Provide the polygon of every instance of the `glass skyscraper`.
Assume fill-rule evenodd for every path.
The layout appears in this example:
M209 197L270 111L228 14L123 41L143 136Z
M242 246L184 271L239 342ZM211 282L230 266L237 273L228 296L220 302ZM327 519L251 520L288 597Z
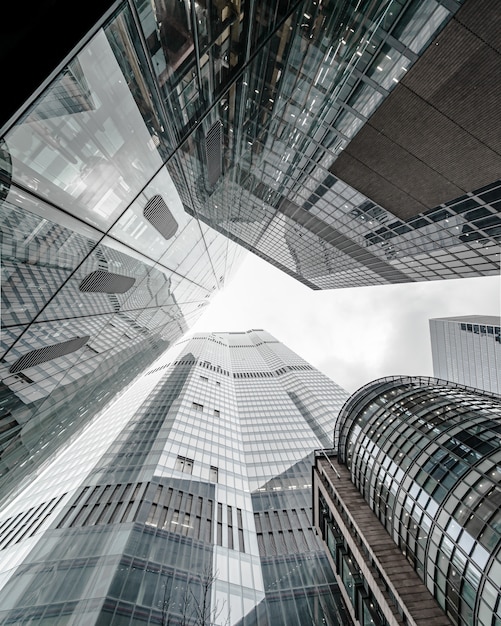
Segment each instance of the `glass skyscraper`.
M496 86L490 78L499 67L495 37L488 25L496 21L497 5L487 0L387 0L339 3L335 0L294 2L156 1L118 1L81 41L75 41L76 50L4 127L3 194L9 204L42 214L44 203L122 243L149 254L148 235L139 225L138 209L158 193L168 205L176 187L185 210L315 289L407 282L497 274L499 268L500 204L501 196L499 138L490 128L496 113ZM171 181L162 180L168 170Z
M28 97L0 123L0 203L2 271L2 327L0 365L0 501L5 509L94 418L167 348L182 336L237 266L242 250L250 250L315 290L320 289L491 275L499 273L500 202L501 198L499 135L493 129L498 107L496 72L499 68L496 23L498 4L489 0L270 1L218 0L103 0L101 16L91 2L61 29L60 10L66 14L67 6L57 0L36 4L43 8L10 24L6 8L3 23L13 30L0 40L0 50L17 41L33 44L31 67L39 67L45 50L62 47ZM31 79L17 46L3 65L6 74L21 60L19 88L9 85L4 103L13 101ZM42 521L59 502L51 497L23 510ZM311 409L291 392L298 411ZM185 367L182 363L174 375L181 381ZM52 23L42 13L56 9Z
M2 353L0 357L0 502L31 469L35 469L186 330L236 266L237 243L315 289L492 275L499 271L500 150L489 121L497 119L495 32L497 4L484 0L422 0L255 2L168 0L103 2L103 14L82 34L88 14L51 37L48 32L36 55L61 43L61 57L29 97L3 124L0 139L0 192L2 232ZM50 29L49 19L40 15L37 25ZM31 76L23 67L23 91ZM44 4L44 10L62 6L56 1ZM17 63L14 53L5 65ZM12 40L1 37L0 48Z
M501 395L501 318L496 316L476 315L429 319L434 376L469 386L496 393Z
M79 438L53 458L51 463L5 507L0 517L0 624L94 625L185 624L293 625L318 624L341 626L351 623L321 544L313 530L311 518L311 470L314 448L331 446L335 418L349 394L263 330L245 332L200 334L181 341L169 354L170 362L157 364L132 386L102 418L96 418Z
M185 212L168 171L164 169L147 185L122 217L125 237L118 238L104 234L102 224L87 225L56 208L48 201L35 198L12 186L0 209L2 225L2 357L0 363L0 500L4 498L17 483L79 429L183 334L204 310L212 294L217 292L241 253L237 246Z
M500 396L433 378L391 377L374 381L353 394L342 409L336 425L339 441L337 455L324 451L317 452L314 476L315 521L351 612L363 624L442 624L492 626L501 624L501 447L501 400Z

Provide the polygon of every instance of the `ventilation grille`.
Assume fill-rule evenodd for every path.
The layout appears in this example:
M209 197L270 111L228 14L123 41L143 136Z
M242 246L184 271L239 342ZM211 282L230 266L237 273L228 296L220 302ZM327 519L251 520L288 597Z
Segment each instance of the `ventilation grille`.
M15 373L27 368L35 366L40 364L71 353L84 346L90 338L90 336L83 336L74 338L64 342L34 350L20 357L9 369L9 373Z
M104 271L100 270L96 270L87 275L81 282L79 286L80 291L85 292L101 292L111 294L127 292L135 283L135 279L130 277Z
M206 148L207 168L208 186L213 187L221 175L222 171L222 125L220 121L217 121L209 130L206 136Z
M178 227L178 224L174 217L161 196L159 195L154 195L147 203L143 212L144 216L161 235L167 240L173 237L177 231Z

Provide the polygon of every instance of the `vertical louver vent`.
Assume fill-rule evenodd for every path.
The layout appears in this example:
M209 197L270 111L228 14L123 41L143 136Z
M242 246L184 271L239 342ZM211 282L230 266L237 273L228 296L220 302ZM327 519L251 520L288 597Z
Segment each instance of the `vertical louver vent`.
M214 186L221 175L222 171L222 125L220 121L217 121L209 130L206 136L206 147L207 169L208 184L210 187Z
M71 353L84 346L90 338L90 336L85 336L81 337L76 337L67 341L42 348L34 350L20 357L9 369L9 373L15 373L27 368L35 366L40 364Z
M144 216L161 235L167 240L173 237L177 231L178 227L178 224L174 217L161 196L159 195L154 195L147 203L143 212Z
M85 292L99 292L111 294L127 292L135 283L135 279L130 277L104 271L100 270L96 270L87 275L81 282L79 286L80 291Z

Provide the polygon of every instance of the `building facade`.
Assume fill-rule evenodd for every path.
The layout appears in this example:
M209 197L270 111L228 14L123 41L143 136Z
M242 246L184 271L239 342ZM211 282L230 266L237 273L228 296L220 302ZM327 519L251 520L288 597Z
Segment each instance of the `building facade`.
M501 394L501 318L494 316L471 315L467 316L429 319L434 376L440 378L495 393Z
M114 4L78 44L78 53L69 56L32 99L4 126L5 152L4 185L56 205L88 224L98 224L108 232L147 183L166 163L187 211L315 289L495 275L499 269L500 140L489 121L495 118L497 95L491 76L499 67L495 24L499 18L499 5L492 0L421 0L338 3L333 0L271 3L162 1L150 3L132 0Z
M361 624L441 624L492 626L501 622L501 475L500 466L501 402L498 396L434 378L392 377L374 381L353 394L342 409L336 427L339 438L337 455L319 451L314 471L315 521L354 617Z
M497 83L491 79L499 67L496 24L500 8L495 0L422 0L255 2L167 0L102 2L103 14L82 34L81 27L96 12L92 2L83 22L60 31L58 14L53 19L54 36L45 31L39 53L61 42L62 58L3 125L0 140L0 194L2 227L2 306L0 500L69 437L186 330L235 266L235 241L315 289L493 275L499 272L500 203L501 197L499 135L490 128L497 115ZM46 15L29 27L21 16L22 28L50 28ZM38 4L48 10L67 10L57 0ZM22 66L23 88L31 76ZM74 30L76 39L68 50L68 38ZM18 54L13 54L5 65L15 65ZM0 37L3 47L16 39Z
M181 624L298 625L307 623L344 626L350 622L326 557L311 523L311 467L314 448L331 445L335 418L349 394L263 330L254 332L201 334L180 342L169 362L154 367L117 402L103 419L97 419L3 510L0 519L0 624L22 623L54 624Z
M124 218L129 241L124 243L106 235L96 226L86 226L45 202L29 199L12 186L0 209L2 228L2 287L0 385L0 500L5 501L12 488L53 453L58 446L76 433L91 418L182 335L204 310L212 294L217 292L240 253L236 246L185 212L168 173L164 170L147 186Z

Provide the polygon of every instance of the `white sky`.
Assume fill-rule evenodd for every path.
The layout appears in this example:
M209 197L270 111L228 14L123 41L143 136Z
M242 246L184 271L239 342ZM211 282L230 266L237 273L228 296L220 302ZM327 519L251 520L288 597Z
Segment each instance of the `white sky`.
M499 276L491 277L433 281L407 284L314 291L249 252L230 281L221 292L215 295L204 314L189 332L245 331L254 328L265 329L303 358L351 393L366 383L383 376L404 374L411 375L433 375L428 319L438 317L478 314L499 315L501 308L501 280Z

